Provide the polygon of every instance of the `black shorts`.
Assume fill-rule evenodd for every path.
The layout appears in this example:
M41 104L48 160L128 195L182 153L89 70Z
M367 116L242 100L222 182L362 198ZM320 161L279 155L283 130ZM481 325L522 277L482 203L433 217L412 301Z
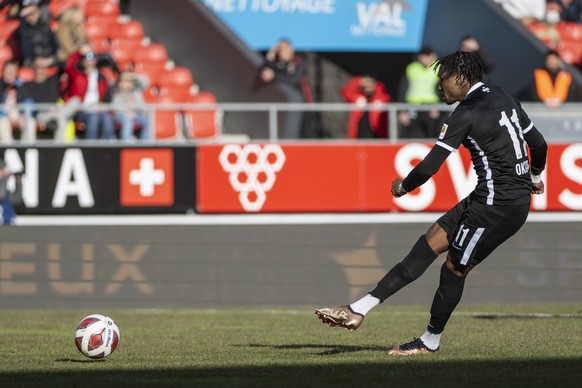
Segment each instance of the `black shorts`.
M454 264L466 266L471 265L477 265L506 240L513 235L522 227L526 220L529 212L530 204L500 206L483 204L477 201L472 194L460 202L437 220L438 224L446 231L449 244L449 252Z

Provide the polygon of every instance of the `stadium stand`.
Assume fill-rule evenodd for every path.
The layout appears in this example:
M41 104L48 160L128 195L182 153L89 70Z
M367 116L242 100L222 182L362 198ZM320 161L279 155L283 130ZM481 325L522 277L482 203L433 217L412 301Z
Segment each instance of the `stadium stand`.
M52 0L49 4L49 12L51 16L51 26L55 31L58 26L58 17L66 9L74 5L79 6L84 12L86 19L84 25L86 34L96 53L110 53L121 71L131 71L146 75L151 82L144 96L147 102L154 104L216 102L216 95L205 91L202 97L197 97L198 89L191 71L185 67L176 65L168 55L165 45L161 42L154 42L146 35L142 23L126 15L121 15L118 0ZM155 123L157 128L155 135L157 139L177 138L185 134L189 137L198 137L200 133L205 137L218 133L216 120L223 116L215 110L203 114L173 110L161 110L156 113ZM0 12L0 67L5 61L15 57L10 43L14 30L19 26L19 20L6 19L8 8ZM24 81L32 79L34 73L31 68L22 67L19 74ZM113 80L116 75L110 74L107 79ZM197 119L202 121L194 123ZM214 115L210 120L209 115Z

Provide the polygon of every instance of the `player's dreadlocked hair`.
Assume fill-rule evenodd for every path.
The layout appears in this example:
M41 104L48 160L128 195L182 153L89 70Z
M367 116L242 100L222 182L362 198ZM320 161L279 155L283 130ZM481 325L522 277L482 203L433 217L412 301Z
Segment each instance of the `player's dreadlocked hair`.
M483 65L479 57L474 52L458 51L457 52L438 58L433 65L438 77L444 80L454 76L460 76L460 78L464 78L465 82L471 85L483 80L484 70Z

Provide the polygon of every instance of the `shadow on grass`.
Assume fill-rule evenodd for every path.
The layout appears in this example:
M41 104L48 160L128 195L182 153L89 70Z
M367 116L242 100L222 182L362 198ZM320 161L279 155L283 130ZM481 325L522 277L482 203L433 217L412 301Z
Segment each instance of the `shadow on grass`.
M103 359L85 359L81 360L77 359L66 358L64 359L58 359L54 360L57 362L66 363L94 363L105 362L105 360Z
M476 314L471 317L478 319L492 320L505 319L518 319L522 320L543 319L553 318L566 319L582 319L582 314L489 314Z
M366 351L379 351L386 352L389 347L383 346L355 346L351 345L307 344L279 345L250 344L249 344L243 345L233 345L239 347L268 348L282 350L311 349L323 349L318 355L326 356L344 353L350 353Z
M171 369L137 369L125 370L117 368L114 362L97 366L93 369L38 373L22 372L0 373L0 379L3 387L113 387L298 387L354 386L363 387L495 387L579 387L582 379L582 358L524 360L503 359L491 361L446 361L438 356L431 357L390 358L380 362L370 363L358 362L357 357L351 362L323 363L304 365L279 365L277 359L273 359L271 365L251 366L177 368Z

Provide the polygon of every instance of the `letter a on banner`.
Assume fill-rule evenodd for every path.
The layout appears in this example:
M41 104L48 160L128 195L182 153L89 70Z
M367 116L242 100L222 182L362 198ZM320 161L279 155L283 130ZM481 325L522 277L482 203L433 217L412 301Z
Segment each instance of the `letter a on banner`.
M82 152L80 149L69 149L65 151L52 202L52 206L56 208L60 208L64 207L68 196L77 196L80 207L92 207L95 203L88 176L87 171Z

